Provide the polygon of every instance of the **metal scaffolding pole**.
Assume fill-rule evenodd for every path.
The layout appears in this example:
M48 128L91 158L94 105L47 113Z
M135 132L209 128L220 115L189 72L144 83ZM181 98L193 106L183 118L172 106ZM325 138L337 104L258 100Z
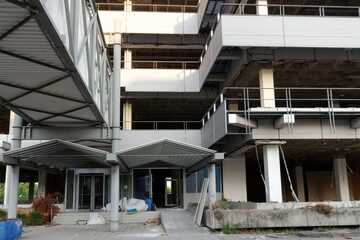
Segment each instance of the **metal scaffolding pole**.
M121 21L118 19L115 20L114 39L114 69L113 73L112 96L112 112L113 110L112 119L112 154L120 150L120 109L121 105L120 100L120 80L121 58ZM120 183L119 165L112 165L111 170L111 209L110 224L110 228L112 232L118 231L119 225L118 227L119 221L118 213L119 191L119 181Z

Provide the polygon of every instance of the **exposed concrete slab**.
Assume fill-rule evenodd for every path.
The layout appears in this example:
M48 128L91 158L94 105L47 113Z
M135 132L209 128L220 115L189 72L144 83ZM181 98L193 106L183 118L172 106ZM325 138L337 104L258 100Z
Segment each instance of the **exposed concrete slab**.
M334 226L355 226L360 225L360 208L334 208L330 216L313 211L310 209L304 208L306 209L284 209L262 210L229 210L225 211L218 209L216 213L213 211L206 211L206 225L212 229L220 229L229 224L235 225L239 228L269 228L292 227L310 227L327 226L325 227Z
M167 234L171 235L184 234L184 233L191 234L206 234L210 232L207 228L201 227L194 223L194 217L189 211L185 210L161 210L161 222Z

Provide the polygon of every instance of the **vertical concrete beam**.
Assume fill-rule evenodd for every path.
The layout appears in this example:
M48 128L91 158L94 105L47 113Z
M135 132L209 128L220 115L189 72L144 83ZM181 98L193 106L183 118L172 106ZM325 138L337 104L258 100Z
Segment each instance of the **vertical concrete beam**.
M340 201L350 201L350 195L349 188L347 171L346 158L342 156L336 156L333 161L335 174L336 189L337 195L337 200Z
M123 130L131 130L132 128L132 104L128 103L124 103L123 106Z
M121 104L120 99L121 94L120 87L121 80L120 76L121 64L121 20L116 18L114 25L114 54L113 73L112 96L112 117L113 115L112 124L112 154L120 150L120 111ZM111 165L111 205L110 224L110 228L112 232L117 232L119 228L118 209L119 196L120 174L120 170L119 165Z
M305 191L304 184L303 171L302 162L297 162L294 170L296 178L296 184L297 196L300 202L305 202Z
M256 2L257 6L256 9L257 15L268 15L268 1L266 0L257 0Z
M245 155L240 156L226 158L223 163L223 193L225 198L232 201L236 202L238 201L242 201L246 202L247 200L246 172L246 166Z
M29 194L28 199L30 203L33 202L34 198L34 188L35 182L33 178L31 180L30 178L29 185Z
M132 1L130 0L125 0L124 4L125 2L124 11L132 11Z
M46 187L47 177L47 173L43 172L38 172L38 195L36 196L41 197L45 197L46 193Z
M11 174L10 177L9 199L8 216L8 218L16 218L17 212L18 191L19 179L20 168L17 166L11 166L10 169ZM22 123L23 119L18 115L16 114L14 115L13 126L13 132L12 151L21 147L21 141Z
M11 170L11 166L7 165L6 168L5 184L4 199L4 205L8 205L9 203L9 196L10 182ZM10 110L9 128L9 135L13 135L13 125L15 113L11 111Z
M273 76L274 74L273 69L261 69L259 72L260 89L261 107L275 107L275 99L274 80Z
M280 165L279 146L277 145L264 145L263 148L264 165L265 179L267 187L266 202L277 202L281 203L282 201L282 191L281 174Z
M208 169L209 184L209 188L208 192L209 192L210 205L210 209L212 209L212 206L214 206L217 199L216 198L216 175L215 164L209 164Z
M124 68L127 69L131 69L132 67L132 50L128 49L125 49L124 54Z

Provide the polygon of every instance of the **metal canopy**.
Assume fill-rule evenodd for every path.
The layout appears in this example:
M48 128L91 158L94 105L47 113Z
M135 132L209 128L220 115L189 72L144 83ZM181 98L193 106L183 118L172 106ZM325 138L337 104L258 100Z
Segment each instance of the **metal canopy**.
M16 0L0 1L0 104L20 115L26 121L33 124L40 124L48 126L70 125L79 126L90 126L104 123L104 119L88 90L71 57L66 50L60 38L46 13L38 0L29 1L32 5Z
M144 167L179 167L188 169L204 161L210 162L210 161L214 160L214 156L216 151L200 147L193 145L172 140L168 139L163 139L157 141L124 150L117 152L116 154L120 160L129 168Z
M3 153L2 158L0 162L10 165L17 165L24 168L28 168L36 170L58 172L70 168L77 168L110 167L110 164L106 162L106 155L108 152L100 150L74 143L58 139L54 139L46 142L18 149L13 150Z

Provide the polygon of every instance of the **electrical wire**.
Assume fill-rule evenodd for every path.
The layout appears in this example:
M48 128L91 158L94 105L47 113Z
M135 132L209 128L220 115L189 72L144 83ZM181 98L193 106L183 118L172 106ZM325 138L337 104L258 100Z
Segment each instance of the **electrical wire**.
M288 169L286 162L285 156L281 145L279 145L282 157L284 163L288 178L290 184L290 188L292 193L291 194L295 201L298 202L299 202L298 197L297 197L293 188L292 183Z
M255 148L257 160L259 168L259 169L261 176L262 179L265 187L266 194L268 194L268 190L266 182L264 177L263 174L260 162L259 157L257 146L256 144L255 147Z

